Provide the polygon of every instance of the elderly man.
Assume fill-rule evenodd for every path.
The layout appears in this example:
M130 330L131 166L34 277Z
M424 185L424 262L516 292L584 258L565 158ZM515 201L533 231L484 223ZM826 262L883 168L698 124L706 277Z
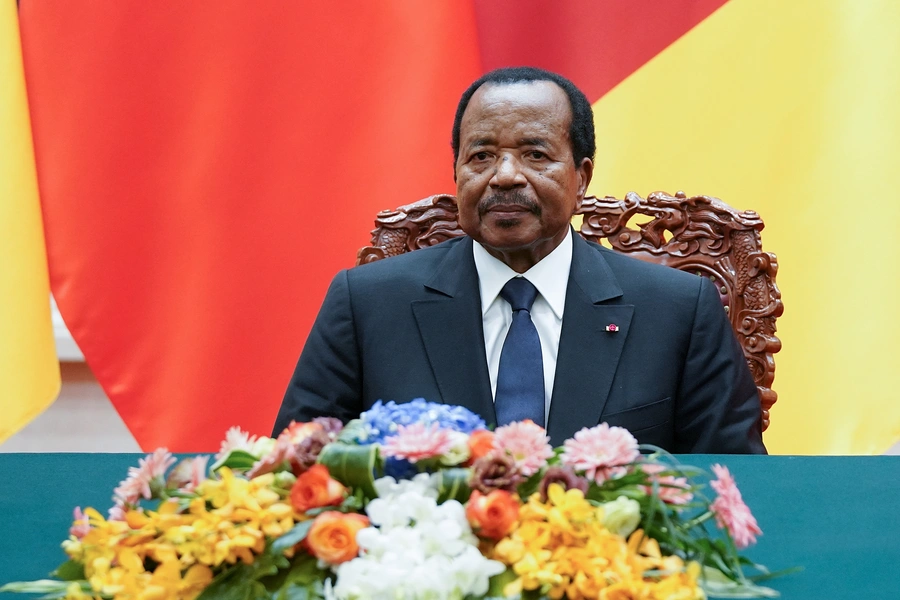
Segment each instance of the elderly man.
M452 135L460 226L468 236L340 273L334 279L298 363L276 421L276 434L292 420L307 420L322 414L350 420L380 399L404 402L418 397L468 407L495 425L528 418L545 426L556 445L580 429L603 422L628 428L640 440L679 453L764 453L757 390L714 289L706 279L632 259L587 242L574 234L569 222L582 201L592 176L595 145L591 104L571 82L556 74L532 68L509 68L490 72L469 86L459 102Z

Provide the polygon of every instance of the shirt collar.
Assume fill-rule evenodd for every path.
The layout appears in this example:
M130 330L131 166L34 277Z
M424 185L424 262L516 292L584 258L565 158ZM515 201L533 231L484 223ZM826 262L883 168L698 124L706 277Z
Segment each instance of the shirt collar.
M565 298L572 258L572 234L569 228L563 241L549 254L522 275L535 286L542 297L547 301L557 318L562 319L564 310ZM498 296L504 285L511 279L519 275L506 264L489 254L479 242L473 242L474 259L479 279L482 314L483 316Z

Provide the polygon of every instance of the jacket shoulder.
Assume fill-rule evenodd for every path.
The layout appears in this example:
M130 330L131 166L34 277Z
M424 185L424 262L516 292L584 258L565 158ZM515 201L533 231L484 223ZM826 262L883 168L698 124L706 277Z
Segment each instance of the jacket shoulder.
M679 269L650 262L609 249L595 243L589 242L590 248L601 256L611 270L626 296L660 296L691 301L695 301L702 285L703 278Z
M419 281L423 278L433 274L433 270L446 258L448 253L460 244L464 243L465 238L455 238L432 246L420 249L355 267L347 271L348 278L352 283L364 284L391 281L395 282L406 281Z

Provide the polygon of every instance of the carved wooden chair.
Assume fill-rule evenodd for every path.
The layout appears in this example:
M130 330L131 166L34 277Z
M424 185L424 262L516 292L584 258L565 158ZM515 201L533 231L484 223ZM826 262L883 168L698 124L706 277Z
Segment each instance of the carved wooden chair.
M781 342L775 335L777 318L783 313L781 294L776 284L777 264L776 255L761 250L760 232L765 225L756 212L735 210L717 198L705 196L687 197L682 191L673 196L660 192L651 193L645 200L632 191L623 199L586 197L578 214L582 220L575 228L585 238L640 259L668 266L709 278L716 284L759 391L762 405L763 431L769 426L769 412L778 395L771 389L775 372L774 354L780 350ZM436 195L399 208L380 212L376 218L371 245L358 250L357 264L362 264L429 246L464 235L457 222L457 208L454 196Z

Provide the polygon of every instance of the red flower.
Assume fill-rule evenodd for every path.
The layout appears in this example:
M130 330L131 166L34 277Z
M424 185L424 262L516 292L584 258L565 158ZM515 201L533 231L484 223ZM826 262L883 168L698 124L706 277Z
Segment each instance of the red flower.
M340 505L348 490L339 482L331 477L325 465L317 464L298 477L291 490L290 497L293 508L299 513L303 513L313 508Z
M466 506L466 515L475 532L482 537L493 539L499 539L511 532L518 519L520 503L516 496L505 490L495 490L486 495L474 489Z
M470 455L468 462L471 465L476 460L488 454L493 450L494 436L493 432L483 429L472 432L468 439L468 444Z

